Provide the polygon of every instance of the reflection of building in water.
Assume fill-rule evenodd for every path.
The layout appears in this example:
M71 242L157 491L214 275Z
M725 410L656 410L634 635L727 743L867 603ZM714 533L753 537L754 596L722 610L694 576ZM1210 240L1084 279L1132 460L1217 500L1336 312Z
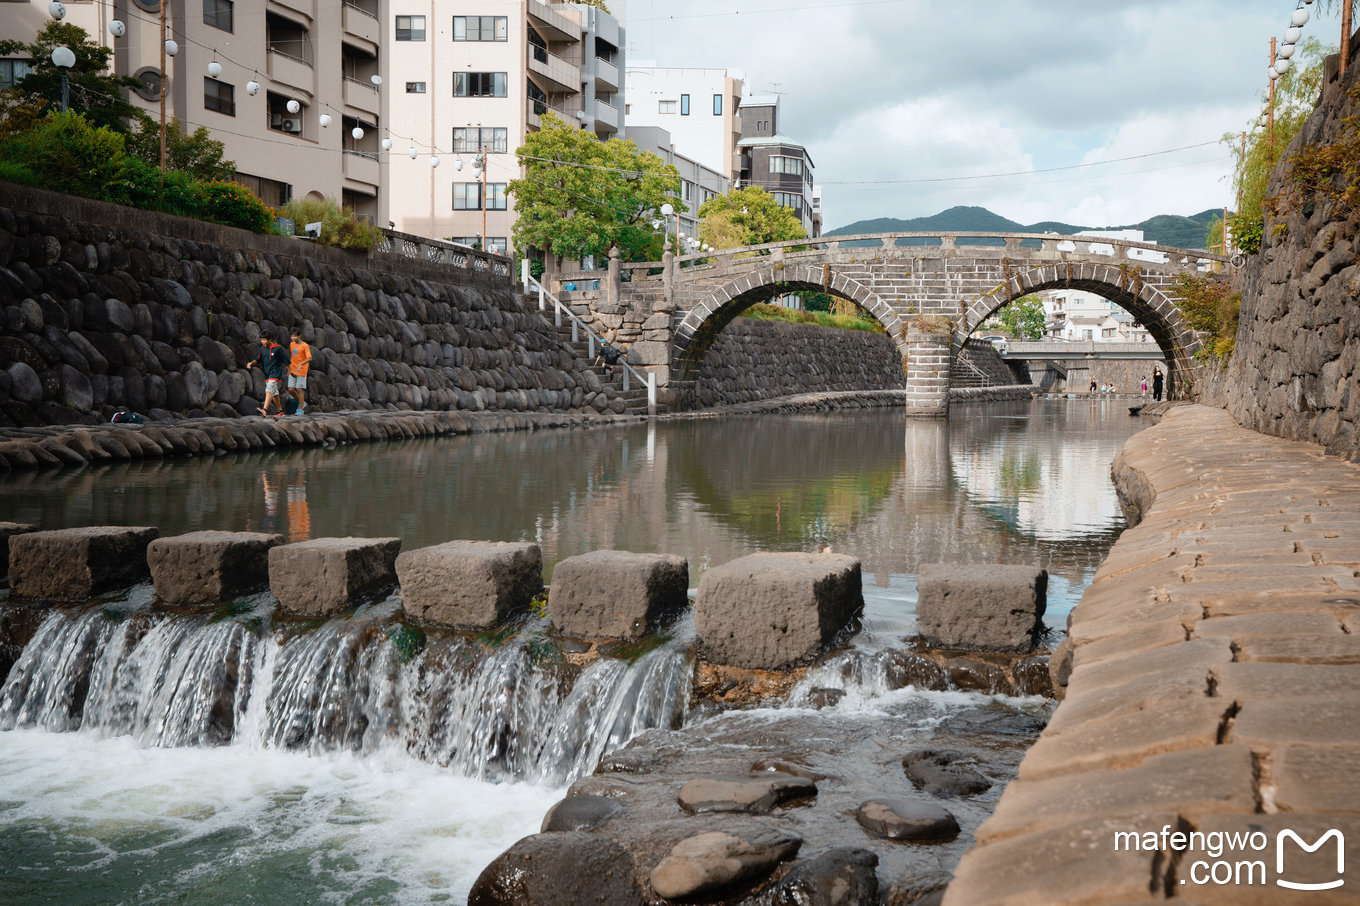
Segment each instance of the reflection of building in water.
M311 519L306 495L305 472L297 471L292 476L287 492L288 538L291 542L311 539Z

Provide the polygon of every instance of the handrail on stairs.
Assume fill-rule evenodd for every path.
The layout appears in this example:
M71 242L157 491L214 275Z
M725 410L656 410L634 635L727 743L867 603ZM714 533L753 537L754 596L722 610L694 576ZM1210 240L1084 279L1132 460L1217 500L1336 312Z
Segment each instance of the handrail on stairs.
M587 338L587 360L592 363L596 357L595 344L605 345L606 341L597 334L567 306L530 274L528 258L521 261L521 277L525 294L529 294L532 287L537 289L539 312L546 311L546 301L551 300L554 311L554 325L561 327L563 313L570 319L573 343L579 342L579 333L583 330ZM624 358L620 363L623 369L623 392L628 392L630 388L630 374L647 387L648 416L656 415L657 390L655 372L642 373L634 368Z

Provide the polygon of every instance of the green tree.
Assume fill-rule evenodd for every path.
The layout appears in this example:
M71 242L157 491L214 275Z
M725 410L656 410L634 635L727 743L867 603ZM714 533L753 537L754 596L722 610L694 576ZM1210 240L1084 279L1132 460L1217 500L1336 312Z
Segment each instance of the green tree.
M203 126L199 126L191 133L186 133L177 119L173 118L167 123L167 136L166 155L167 169L187 172L198 178L208 180L229 180L235 176L235 163L224 159L224 144L211 137L211 133ZM125 141L127 151L150 166L160 167L159 126L157 121L139 111L136 116L137 130L129 133Z
M723 249L805 238L806 232L798 216L792 209L781 206L769 192L759 187L746 187L721 196L716 196L703 203L699 210L701 240L718 249Z
M624 261L653 260L660 257L659 238L651 224L663 204L669 203L682 212L687 208L675 197L682 184L677 170L652 153L640 151L632 141L616 139L602 141L591 131L575 128L550 112L543 114L540 131L528 135L517 154L525 176L508 183L508 192L514 196L518 218L512 232L517 249L537 248L576 261L588 255L602 257L616 245Z
M1027 295L1014 300L998 311L996 316L1003 324L1013 338L1035 340L1042 339L1045 325L1045 316L1042 300L1036 295Z
M34 69L0 97L0 123L6 133L26 131L43 119L48 112L62 109L62 72L51 60L52 51L59 46L65 46L73 52L76 61L67 74L70 110L81 113L96 127L107 127L120 132L127 132L129 120L137 114L137 109L126 100L122 90L139 86L140 82L133 77L114 75L108 71L113 50L91 40L88 33L77 25L52 20L27 44L17 40L0 41L0 57L29 56Z
M1238 210L1228 217L1230 237L1236 247L1248 253L1259 252L1270 177L1280 157L1311 114L1321 89L1325 57L1336 49L1323 46L1317 39L1309 39L1298 46L1295 63L1276 81L1272 127L1267 93L1261 116L1249 128L1244 146L1240 133L1226 134L1223 139L1235 156L1234 184L1239 194Z

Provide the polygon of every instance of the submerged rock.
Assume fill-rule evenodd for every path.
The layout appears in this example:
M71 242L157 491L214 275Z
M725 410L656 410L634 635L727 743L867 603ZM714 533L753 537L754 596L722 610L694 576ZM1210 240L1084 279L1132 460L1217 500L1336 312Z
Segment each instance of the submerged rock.
M959 833L959 825L951 812L937 805L921 801L893 798L870 799L861 804L856 813L856 818L860 825L872 834L892 840L932 840L952 838Z
M520 840L483 870L469 891L468 906L586 906L634 906L646 900L636 882L632 857L623 847L609 838L578 831L535 835Z
M969 764L973 759L958 752L934 750L919 750L904 757L902 762L907 776L917 788L930 794L945 797L971 796L989 789L992 784Z
M716 831L701 834L679 841L650 874L651 887L661 896L668 898L683 898L714 891L738 882L768 874L781 862L790 858L798 851L802 841L797 835L774 829L738 832Z
M725 775L697 778L686 783L679 793L678 800L681 807L691 813L720 811L735 812L763 813L788 800L817 795L817 785L812 781L801 777L785 776L758 778Z

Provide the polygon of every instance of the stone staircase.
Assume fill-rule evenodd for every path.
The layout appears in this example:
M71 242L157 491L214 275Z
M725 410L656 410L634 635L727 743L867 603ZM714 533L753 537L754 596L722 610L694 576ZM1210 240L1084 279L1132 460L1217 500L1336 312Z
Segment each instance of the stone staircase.
M565 321L560 325L553 325L564 345L571 349L578 359L585 362L598 379L602 390L611 403L611 409L619 414L647 415L647 387L631 375L628 391L623 390L623 368L622 363L615 366L612 378L608 377L606 366L592 364L599 351L599 343L595 344L595 355L590 354L588 337L580 331L577 340L573 342L571 324ZM622 410L615 406L618 401L622 401Z
M950 385L952 389L978 388L1015 385L1019 380L989 341L969 339L951 366Z

